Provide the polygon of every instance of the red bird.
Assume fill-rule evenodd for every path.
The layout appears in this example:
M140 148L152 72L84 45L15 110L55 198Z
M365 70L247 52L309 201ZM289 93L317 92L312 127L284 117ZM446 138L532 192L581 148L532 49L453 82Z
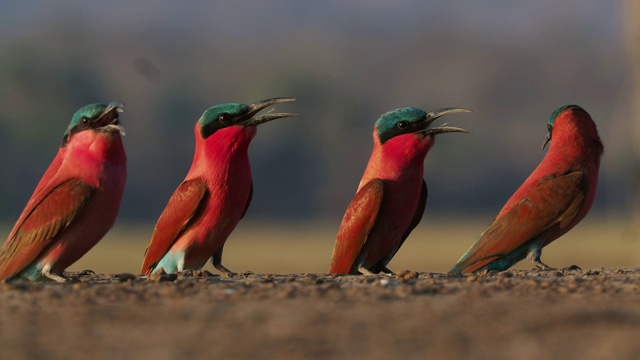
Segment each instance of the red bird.
M147 275L162 270L170 274L187 269L201 269L210 257L214 267L220 271L230 273L228 269L222 265L222 251L227 238L248 209L252 195L252 182L250 165L248 155L248 148L257 131L256 126L275 119L296 116L290 113L269 113L259 116L255 115L263 109L274 104L294 101L294 98L272 98L250 105L233 103L218 105L206 110L196 124L195 129L196 149L191 167L185 179L175 191L157 223L150 242L145 253L141 273Z
M330 274L357 274L361 272L367 274L383 272L393 273L386 267L408 236L421 220L427 199L427 187L423 177L423 162L428 152L434 144L436 134L452 132L467 132L463 129L443 126L431 128L427 127L437 118L449 114L470 111L465 109L455 108L442 109L427 113L418 108L406 107L385 113L376 122L373 133L374 145L373 151L355 196L347 209L338 232L330 267Z
M450 271L466 273L495 270L503 271L528 256L533 264L540 269L552 269L540 260L542 248L566 233L586 216L595 198L600 160L603 148L596 126L589 114L578 105L568 105L559 108L552 113L548 121L549 133L543 144L543 149L550 140L550 149L540 164L508 201L488 228Z
M118 212L126 180L126 158L121 137L125 131L119 124L119 112L124 111L121 103L115 102L110 104L92 104L79 109L74 115L64 136L62 146L37 186L0 252L0 280L39 280L50 279L63 282L67 280L62 272L90 250L108 231L114 223Z

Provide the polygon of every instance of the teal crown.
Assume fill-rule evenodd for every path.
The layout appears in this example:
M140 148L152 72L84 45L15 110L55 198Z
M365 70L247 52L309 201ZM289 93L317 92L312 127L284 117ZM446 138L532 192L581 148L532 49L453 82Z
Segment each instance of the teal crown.
M548 120L548 126L553 127L556 119L560 114L566 110L571 109L576 109L580 110L585 111L583 108L577 105L565 105L555 110L550 116Z

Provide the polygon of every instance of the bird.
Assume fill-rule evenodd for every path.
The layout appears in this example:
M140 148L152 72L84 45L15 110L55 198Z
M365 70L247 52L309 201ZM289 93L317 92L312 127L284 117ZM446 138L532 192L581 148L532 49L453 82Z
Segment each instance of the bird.
M206 110L195 124L195 151L191 167L184 180L174 192L158 220L146 251L141 269L143 276L158 273L174 273L186 270L200 270L209 258L216 269L226 274L234 274L222 264L222 256L223 248L228 237L245 214L252 199L253 185L248 154L248 148L257 131L257 126L272 120L297 116L292 113L276 113L269 111L261 115L256 115L262 110L272 105L296 101L295 98L282 97L268 99L249 105L238 103L219 104Z
M329 269L330 274L361 274L394 273L386 267L411 232L420 222L426 205L428 192L423 176L423 162L428 152L434 144L436 134L468 131L460 128L446 126L428 127L437 119L445 115L472 111L461 108L445 108L429 112L413 107L404 107L387 112L376 121L373 132L373 150L357 190L356 194L347 208L338 231Z
M126 156L122 140L125 132L120 123L119 115L125 107L118 101L107 104L89 104L76 111L64 134L62 143L57 154L39 182L0 251L0 281L34 281L51 280L59 282L70 281L64 274L64 270L79 259L103 238L113 225L119 211L127 176Z
M548 133L543 143L542 150L550 143L549 150L539 165L510 198L489 226L453 267L450 272L455 273L466 273L496 271L504 271L527 256L535 267L542 270L554 269L540 261L542 248L569 231L586 216L593 203L596 193L600 160L604 150L595 124L588 112L578 105L566 105L554 110L547 121Z

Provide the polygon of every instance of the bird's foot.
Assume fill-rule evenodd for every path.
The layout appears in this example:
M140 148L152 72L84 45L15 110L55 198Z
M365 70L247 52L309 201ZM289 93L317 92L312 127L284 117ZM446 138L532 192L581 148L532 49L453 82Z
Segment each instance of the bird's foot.
M551 270L557 270L554 268L549 266L542 262L540 258L541 256L541 249L537 249L530 252L528 257L533 265L540 270L548 271Z
M42 274L43 276L49 279L60 283L64 283L71 282L73 279L63 276L65 275L52 273L49 268L45 268L44 270L43 268Z
M233 277L237 275L239 275L238 274L230 270L224 266L220 263L216 264L215 262L213 265L215 269L216 269L224 274L229 277Z
M207 277L212 277L215 275L210 272L211 271L205 270L195 270L193 274L195 278L196 277L202 278Z
M361 274L368 276L372 276L376 275L375 273L364 267L359 267L358 270Z
M182 276L198 278L210 277L214 275L210 272L206 270L192 269L184 269L186 270L179 271L177 274Z
M545 271L557 270L556 268L552 267L549 266L539 261L537 262L532 261L532 262L537 269Z

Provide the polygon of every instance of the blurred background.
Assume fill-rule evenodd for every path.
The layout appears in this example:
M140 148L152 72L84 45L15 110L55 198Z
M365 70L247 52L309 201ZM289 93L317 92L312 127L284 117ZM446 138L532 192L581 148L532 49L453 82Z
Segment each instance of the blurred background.
M125 142L129 163L129 177L118 222L111 233L72 269L90 268L102 272L137 272L155 221L190 166L194 146L193 127L203 110L222 102L252 103L269 97L294 96L298 102L277 107L301 114L300 118L279 120L261 127L250 148L255 192L249 211L225 247L224 263L234 271L281 272L326 272L335 235L345 209L353 195L372 148L371 134L374 122L384 111L412 105L426 110L454 106L470 108L475 112L447 117L447 122L473 131L473 135L443 135L425 161L425 178L431 191L423 222L391 263L392 270L446 271L464 252L546 153L540 150L549 114L561 105L576 103L592 113L605 146L597 198L590 215L572 232L546 249L543 259L553 266L638 266L640 251L634 219L638 202L638 108L640 9L633 1L605 2L595 0L539 1L295 1L291 0L218 2L198 1L30 1L0 0L0 187L0 220L7 234L55 153L73 113L86 103L120 101L127 105L122 120L127 132Z

